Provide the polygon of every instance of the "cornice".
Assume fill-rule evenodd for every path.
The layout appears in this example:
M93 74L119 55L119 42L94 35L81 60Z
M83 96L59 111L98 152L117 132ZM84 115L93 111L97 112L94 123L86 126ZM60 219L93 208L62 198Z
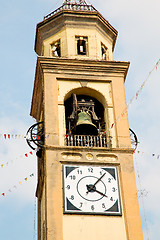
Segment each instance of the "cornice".
M129 154L133 154L135 150L132 148L108 148L92 147L89 148L85 147L81 147L73 146L75 147L69 146L52 146L46 145L43 147L47 150L52 150L56 151L55 150L63 152L63 151L68 152L72 152L70 153L75 152L73 153L82 152L96 152L106 154L108 154L108 156L111 156L111 154L118 154L122 153L121 154L125 153Z
M94 75L98 73L99 74L103 74L100 76L103 76L107 74L112 75L118 76L119 74L123 75L124 79L125 80L128 70L130 64L129 62L121 61L104 61L82 60L73 59L65 58L55 58L43 57L39 56L37 59L38 64L41 66L43 72L47 72L54 73L54 71L57 75L66 73L70 72L75 74L75 75L79 74Z

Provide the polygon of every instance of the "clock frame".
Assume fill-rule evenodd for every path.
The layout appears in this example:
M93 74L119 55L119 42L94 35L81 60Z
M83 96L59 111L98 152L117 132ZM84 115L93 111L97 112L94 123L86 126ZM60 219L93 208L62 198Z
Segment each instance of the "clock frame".
M119 183L118 176L118 170L116 166L104 166L82 165L72 165L66 164L68 165L63 165L63 185L64 213L75 214L85 214L116 215L122 215L120 197Z

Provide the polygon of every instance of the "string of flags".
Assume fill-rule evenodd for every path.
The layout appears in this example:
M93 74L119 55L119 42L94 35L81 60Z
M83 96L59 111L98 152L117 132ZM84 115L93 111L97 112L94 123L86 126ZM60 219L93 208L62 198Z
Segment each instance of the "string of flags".
M22 155L21 155L18 157L16 159L24 157L27 158L34 155L34 151L31 151L26 153ZM6 166L8 166L9 163L13 163L15 161L11 160L9 160L5 163L0 164L1 169L2 168Z
M136 93L131 99L126 107L113 123L111 124L108 130L102 133L104 134L108 131L109 131L115 126L116 122L120 121L121 118L124 117L127 112L128 109L131 104L132 104L133 100L138 99L140 93L144 87L146 83L149 79L150 76L155 69L157 70L160 65L160 59L159 59L154 66L152 70L151 70L146 78L139 88ZM0 134L0 138L9 139L27 139L27 136L25 135L17 134L13 134L7 133L9 134ZM39 136L37 135L33 137L37 140L39 140ZM44 137L46 138L50 137L50 136L49 134Z
M133 96L128 104L121 114L119 115L115 122L112 123L108 130L102 133L104 134L108 131L109 131L114 127L116 122L117 122L122 118L120 117L124 117L125 113L126 114L129 107L135 98L137 100L139 96L139 95L146 83L149 79L150 76L155 69L157 70L160 65L160 58L156 63L153 68L149 73L145 80L144 81L141 85L140 87L134 96Z
M21 185L25 182L26 182L31 178L35 176L34 172L33 174L32 172L30 175L26 177L22 180L21 179L18 183L18 185L13 185L10 189L9 187L8 191L4 192L2 192L1 191L0 196L6 197L4 196L7 196L9 192L10 193L17 189L19 185Z
M21 134L11 134L7 133L9 134L0 134L0 138L4 138L5 140L10 139L8 140L13 139L26 139L26 136Z
M160 154L152 153L142 151L138 150L133 153L135 153L144 155L145 154L146 154L153 157L157 159L160 159Z

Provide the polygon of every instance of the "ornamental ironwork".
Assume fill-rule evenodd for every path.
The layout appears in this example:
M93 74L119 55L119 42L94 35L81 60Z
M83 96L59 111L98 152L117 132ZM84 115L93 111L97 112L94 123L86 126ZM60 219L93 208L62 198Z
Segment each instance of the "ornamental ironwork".
M47 19L57 13L64 10L68 10L81 11L86 11L97 12L97 11L93 6L86 3L86 1L82 0L65 0L62 5L63 6L61 6L49 14L44 17L44 20Z

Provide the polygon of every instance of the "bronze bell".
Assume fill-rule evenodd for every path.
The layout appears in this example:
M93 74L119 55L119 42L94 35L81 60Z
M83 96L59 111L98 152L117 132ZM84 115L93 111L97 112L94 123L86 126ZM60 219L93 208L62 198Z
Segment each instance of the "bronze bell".
M88 113L83 111L78 114L78 118L76 126L76 134L79 135L98 135L98 131L96 125L92 123L91 115Z

